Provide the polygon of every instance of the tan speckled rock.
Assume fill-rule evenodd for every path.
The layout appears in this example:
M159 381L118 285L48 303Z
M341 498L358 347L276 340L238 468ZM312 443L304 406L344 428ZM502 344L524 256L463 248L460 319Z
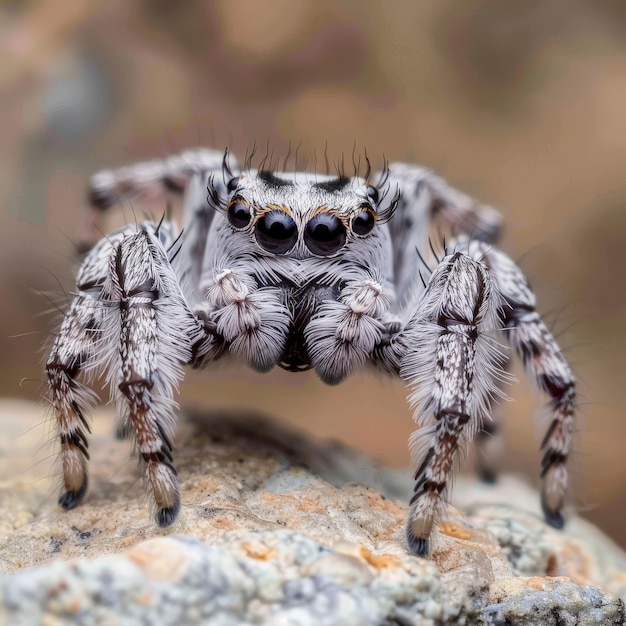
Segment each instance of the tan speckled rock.
M115 419L108 411L97 412L93 425L90 491L83 505L67 513L56 507L55 477L50 475L50 460L33 464L33 454L42 436L41 411L23 403L0 404L0 475L5 477L0 484L0 565L6 575L0 579L3 602L0 617L19 623L37 623L45 616L74 623L91 623L115 617L131 620L143 615L164 624L199 623L210 618L216 623L329 624L458 624L542 623L621 624L624 619L624 603L605 592L626 596L626 560L620 550L587 523L574 517L562 533L546 527L541 519L536 494L517 479L504 477L496 488L461 479L455 489L457 509L451 506L434 537L432 558L426 560L407 555L403 536L410 475L376 467L368 457L334 443L317 443L260 417L212 414L182 418L175 443L183 506L179 520L167 530L156 528L146 507L135 461L130 458L130 444L113 439Z

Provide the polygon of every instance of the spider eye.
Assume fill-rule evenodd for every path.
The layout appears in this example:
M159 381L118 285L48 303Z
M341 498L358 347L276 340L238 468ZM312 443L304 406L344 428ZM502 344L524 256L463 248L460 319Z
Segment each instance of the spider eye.
M230 224L239 229L245 228L250 223L251 217L251 212L249 206L240 198L234 198L232 202L229 204L227 213Z
M278 254L283 254L289 251L296 243L298 236L297 226L291 216L283 210L273 209L264 214L257 223L255 233L258 244L266 251Z
M368 185L366 189L366 194L368 198L369 199L375 204L377 204L379 200L379 192L377 188L371 185Z
M376 219L372 209L367 205L361 206L361 211L352 219L352 229L355 234L361 236L367 235L374 227Z
M305 229L304 240L307 247L313 254L321 256L328 256L333 254L340 250L344 245L346 241L346 230L341 220L336 216L326 212L322 212L315 215L307 224Z
M239 183L240 178L239 177L235 177L230 179L227 183L227 189L229 193L233 193L237 188Z

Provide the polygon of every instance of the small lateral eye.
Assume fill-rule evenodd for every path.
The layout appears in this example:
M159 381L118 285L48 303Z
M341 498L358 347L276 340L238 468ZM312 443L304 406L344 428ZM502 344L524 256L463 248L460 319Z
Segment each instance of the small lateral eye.
M352 218L352 230L356 235L363 236L369 234L375 225L376 219L371 207L365 205L361 207L361 211Z
M368 185L366 189L366 194L368 198L369 199L375 204L377 204L379 200L379 192L377 188L371 185Z
M228 207L227 213L230 224L236 228L243 229L250 223L251 217L251 212L249 206L240 198L234 198Z
M313 254L320 256L329 256L339 251L344 245L346 241L346 230L341 220L336 216L330 213L324 212L320 212L312 217L306 225L304 239L306 245Z
M227 183L227 189L229 193L233 193L237 188L239 183L240 178L239 177L235 177L230 179Z

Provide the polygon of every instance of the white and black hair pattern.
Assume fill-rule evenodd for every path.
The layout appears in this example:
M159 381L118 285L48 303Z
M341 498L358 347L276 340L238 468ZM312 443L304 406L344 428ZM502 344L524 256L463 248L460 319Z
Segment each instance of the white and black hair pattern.
M293 373L313 368L324 382L335 385L366 365L405 380L418 429L410 441L417 468L407 527L408 548L417 555L428 555L431 532L442 512L457 457L476 434L480 446L494 430L493 407L508 380L506 342L520 355L529 375L550 398L551 422L544 440L542 505L548 523L560 528L568 481L566 463L570 447L576 395L574 377L556 342L535 309L535 298L518 266L494 245L499 234L500 214L451 187L427 168L392 162L375 175L364 157L365 174L347 175L341 166L333 175L277 172L270 156L253 169L253 150L240 168L229 154L212 150L192 150L169 158L96 174L89 186L93 218L123 199L172 192L184 195L184 236L172 220L128 225L101 240L88 252L77 277L76 296L66 314L46 363L50 398L58 426L64 485L59 505L68 510L79 504L87 490L88 411L95 401L88 385L95 375L105 376L126 430L134 436L160 527L173 523L180 508L180 496L171 443L176 408L174 394L185 365L202 368L228 354L261 373L277 365ZM428 237L435 231L449 234L438 251ZM484 461L480 471L487 480L493 477L493 469ZM423 265L435 263L428 273Z

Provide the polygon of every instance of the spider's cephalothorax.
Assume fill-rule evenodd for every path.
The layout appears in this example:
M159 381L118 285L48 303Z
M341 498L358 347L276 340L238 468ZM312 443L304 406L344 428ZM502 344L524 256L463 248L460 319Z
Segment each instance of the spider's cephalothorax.
M432 527L441 513L456 456L474 434L483 446L495 429L491 411L507 378L507 358L498 340L508 341L520 356L531 376L550 397L551 423L544 441L542 506L548 523L561 527L575 402L575 380L556 342L535 310L535 298L518 266L493 245L499 232L499 214L451 187L425 168L394 162L376 176L324 176L234 168L220 152L196 149L159 162L144 163L95 175L90 186L94 217L123 198L169 191L184 194L184 236L171 220L128 225L98 242L87 255L77 275L77 295L63 321L46 366L51 401L58 424L64 482L60 505L68 510L80 503L87 489L87 412L93 396L78 377L105 374L126 429L134 435L160 526L174 522L181 504L171 442L176 406L172 397L185 365L202 367L228 354L262 372L277 365L293 373L313 368L323 381L335 385L366 364L406 381L419 430L410 442L418 464L407 526L408 547L416 554L427 555ZM437 254L428 237L434 230L454 234ZM485 478L492 477L492 468L482 459L480 469ZM430 248L431 271L423 258Z

